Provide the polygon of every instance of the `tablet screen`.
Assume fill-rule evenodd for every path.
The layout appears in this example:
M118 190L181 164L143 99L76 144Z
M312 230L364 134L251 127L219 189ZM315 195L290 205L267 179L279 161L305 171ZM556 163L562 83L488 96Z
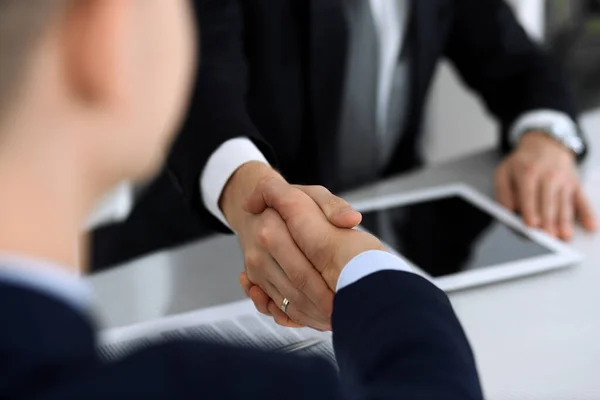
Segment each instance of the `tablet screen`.
M551 250L512 228L459 195L401 205L382 210L363 212L363 227L380 238L384 242L431 276L438 277L474 269L478 269L540 256L552 254Z

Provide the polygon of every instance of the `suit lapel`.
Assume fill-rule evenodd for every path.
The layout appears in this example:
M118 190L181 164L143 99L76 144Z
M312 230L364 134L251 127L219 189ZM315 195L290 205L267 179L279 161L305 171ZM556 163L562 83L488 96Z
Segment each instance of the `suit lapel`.
M409 39L411 44L413 73L412 74L414 95L413 99L420 105L423 101L433 74L441 56L443 55L443 48L445 41L445 37L448 33L447 30L453 5L446 0L407 0L411 2L411 18L410 35Z
M410 41L411 51L411 61L412 65L411 72L411 85L412 91L411 100L411 107L420 102L419 98L423 92L423 80L422 69L426 56L426 39L429 33L427 24L423 22L428 11L427 4L431 1L415 0L406 0L411 2L411 9L409 32L408 40Z
M348 41L348 29L343 7L342 0L309 0L309 39L308 62L309 70L308 85L309 109L313 126L308 127L315 136L315 142L320 158L320 165L332 165L331 155L334 154L344 79ZM334 168L324 168L320 172L323 183L328 184L333 181L326 175Z

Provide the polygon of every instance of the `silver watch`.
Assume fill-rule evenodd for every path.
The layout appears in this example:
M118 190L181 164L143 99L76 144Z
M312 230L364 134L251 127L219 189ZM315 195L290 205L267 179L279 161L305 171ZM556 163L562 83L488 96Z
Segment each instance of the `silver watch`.
M530 132L544 132L551 138L570 150L576 155L578 156L584 153L585 149L585 144L580 136L572 132L572 130L566 128L560 124L548 124L550 125L528 126L526 130L524 130L522 136Z

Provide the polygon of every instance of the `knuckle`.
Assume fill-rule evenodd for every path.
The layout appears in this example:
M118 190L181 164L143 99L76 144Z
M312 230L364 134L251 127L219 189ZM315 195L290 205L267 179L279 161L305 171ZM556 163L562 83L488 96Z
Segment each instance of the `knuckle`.
M266 209L260 219L256 232L256 239L259 245L265 248L269 248L273 244L276 239L277 231L277 221L278 215L275 211L271 209Z
M271 230L269 226L265 224L266 225L261 225L258 229L256 235L256 239L259 245L263 247L268 247L271 242Z
M248 289L249 293L254 285L261 280L260 277L260 271L256 271L258 270L251 268L250 270L246 265L245 268L248 278Z
M558 170L549 170L545 175L546 179L552 182L556 183L561 182L565 180L565 176L563 172Z
M244 253L244 263L245 267L248 272L248 276L251 281L251 271L260 268L262 265L262 256L260 252L254 250L250 250Z
M531 179L535 178L538 174L538 168L534 163L527 161L523 161L521 165L521 173L523 177L527 179Z
M308 275L304 272L299 271L299 272L292 273L289 277L293 287L299 291L300 292L304 292L308 285Z

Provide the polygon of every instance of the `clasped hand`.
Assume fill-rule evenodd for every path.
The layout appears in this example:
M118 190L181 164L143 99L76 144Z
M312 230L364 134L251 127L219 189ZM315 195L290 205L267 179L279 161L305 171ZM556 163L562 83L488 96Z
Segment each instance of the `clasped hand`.
M290 185L281 179L273 178L260 183L247 203L246 208L249 213L259 217L260 228L257 236L257 250L246 252L245 270L240 277L240 283L259 311L272 316L279 325L294 327L307 326L321 330L331 330L330 319L332 311L333 297L341 270L355 256L364 251L384 248L380 241L370 234L351 229L360 223L361 215L343 200L333 195L325 188L316 186L304 187ZM278 308L285 297L290 302L285 313Z
M347 230L356 226L361 222L361 215L352 209L350 205L321 186L292 186L279 175L270 173L268 168L255 164L244 167L232 179L231 192L227 191L223 204L228 219L237 235L244 254L244 272L240 277L240 283L259 311L272 316L278 324L292 327L307 326L320 330L331 330L330 319L332 311L335 285L329 286L306 252L315 250L311 247L302 250L290 231L284 215L293 219L308 218L318 221L324 220L328 225L317 224L313 227L321 231L309 233L317 237L329 227L335 226ZM285 314L278 308L286 297L289 301ZM253 175L267 175L254 183ZM284 209L277 210L270 205L280 206ZM254 193L249 199L247 193Z

